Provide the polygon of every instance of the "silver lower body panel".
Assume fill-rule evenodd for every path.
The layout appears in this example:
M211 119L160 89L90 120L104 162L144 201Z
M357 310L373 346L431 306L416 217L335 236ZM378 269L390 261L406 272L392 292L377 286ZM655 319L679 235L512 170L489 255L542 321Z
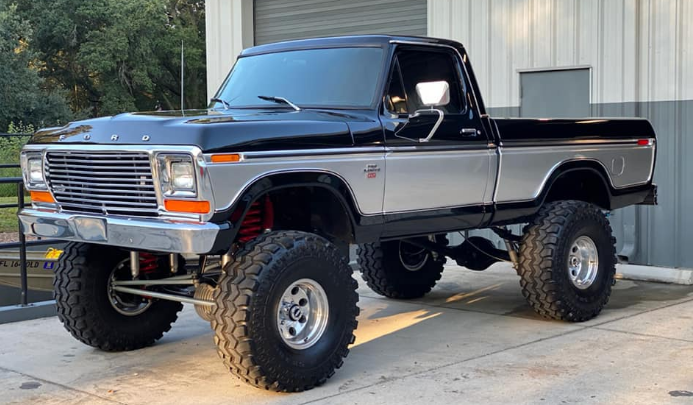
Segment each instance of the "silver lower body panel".
M208 223L182 222L159 219L135 219L124 217L89 215L84 215L73 213L64 213L33 209L24 209L18 214L25 234L54 239L109 245L132 249L158 251L162 252L199 254L208 253L212 248L221 228L217 224Z

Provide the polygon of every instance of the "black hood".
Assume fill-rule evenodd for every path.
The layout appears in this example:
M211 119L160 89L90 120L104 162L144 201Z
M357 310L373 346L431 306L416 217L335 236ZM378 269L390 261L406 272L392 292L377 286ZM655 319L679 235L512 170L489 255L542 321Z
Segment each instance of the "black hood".
M90 144L119 145L196 145L206 152L218 152L339 147L350 146L354 144L349 123L368 122L374 121L366 112L345 113L332 111L310 110L295 111L282 109L248 110L199 110L132 113L75 122L60 128L50 128L39 131L32 137L30 143Z

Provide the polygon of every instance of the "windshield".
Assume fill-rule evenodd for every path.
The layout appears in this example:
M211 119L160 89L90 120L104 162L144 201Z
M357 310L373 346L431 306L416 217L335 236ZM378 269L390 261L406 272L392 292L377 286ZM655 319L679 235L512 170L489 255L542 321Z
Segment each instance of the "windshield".
M300 107L367 108L372 105L376 96L376 89L383 62L383 48L339 48L290 51L259 55L239 58L230 75L216 97L225 101L228 108L237 107L274 107L285 108L290 107L257 96L285 98ZM223 106L220 101L215 101L213 105Z

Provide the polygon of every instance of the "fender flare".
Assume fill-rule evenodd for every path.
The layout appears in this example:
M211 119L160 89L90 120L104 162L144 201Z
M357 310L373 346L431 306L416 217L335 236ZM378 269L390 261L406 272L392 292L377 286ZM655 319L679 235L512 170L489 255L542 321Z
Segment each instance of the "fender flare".
M495 208L495 213L485 226L493 226L525 222L535 214L545 202L555 184L566 174L578 172L587 172L601 179L601 184L607 193L606 198L607 206L602 208L610 210L642 202L650 189L650 184L619 189L615 189L612 185L604 167L600 162L589 159L567 161L559 164L549 175L537 197L530 200L496 203Z
M564 175L578 171L586 171L596 174L602 180L602 184L607 192L606 198L608 203L604 209L612 210L631 205L642 203L653 187L651 179L646 183L618 188L614 187L606 168L601 162L591 159L581 159L568 161L561 164L553 171L546 182L544 187L536 200L538 207L544 204L545 200L554 184Z
M590 159L584 159L580 160L572 160L561 163L552 171L545 183L537 198L539 206L544 204L546 199L551 191L556 182L569 173L582 172L589 172L595 174L601 179L603 188L607 191L607 195L608 207L602 207L606 209L611 209L613 195L616 194L616 189L612 186L610 177L608 175L605 168L601 162Z
M237 224L242 222L253 203L268 193L282 189L306 187L318 187L328 190L339 201L346 213L349 220L352 233L356 239L374 239L374 233L379 235L382 220L382 216L367 216L362 214L357 205L354 195L346 181L340 176L332 172L320 171L301 171L299 172L289 172L269 173L257 179L244 189L236 200L229 208L215 213L210 221L217 223L226 222L231 225L231 230L223 236L224 241L217 241L217 246L221 243L228 247L235 238L238 230ZM242 213L237 221L232 221L231 216L240 209Z

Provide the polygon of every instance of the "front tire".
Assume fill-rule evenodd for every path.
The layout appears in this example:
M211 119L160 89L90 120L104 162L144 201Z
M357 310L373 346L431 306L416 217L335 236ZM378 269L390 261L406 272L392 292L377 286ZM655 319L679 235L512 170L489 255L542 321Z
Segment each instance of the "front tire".
M109 288L111 278L123 272L129 274L129 255L124 251L108 246L80 243L68 243L57 264L54 285L55 297L58 317L68 331L78 340L87 345L106 351L123 351L139 349L151 345L170 329L182 307L182 303L160 300L147 300L137 296L126 294L114 294Z
M587 321L597 316L608 302L614 281L616 260L615 247L615 240L608 220L599 208L589 203L577 201L559 201L546 204L528 226L522 239L519 255L520 282L523 294L532 308L539 314L547 318L575 322Z
M438 256L433 253L402 241L389 241L359 245L357 249L357 262L361 270L362 277L369 287L375 292L386 297L398 299L412 299L421 297L430 292L442 275L446 258ZM448 243L444 237L438 236L437 240L441 243Z
M261 235L246 245L235 260L225 267L214 296L217 304L212 322L219 355L232 374L251 385L268 390L298 392L323 384L342 364L349 351L348 346L355 341L353 332L357 325L358 307L357 283L352 277L352 270L336 246L319 236L298 231L278 231Z

